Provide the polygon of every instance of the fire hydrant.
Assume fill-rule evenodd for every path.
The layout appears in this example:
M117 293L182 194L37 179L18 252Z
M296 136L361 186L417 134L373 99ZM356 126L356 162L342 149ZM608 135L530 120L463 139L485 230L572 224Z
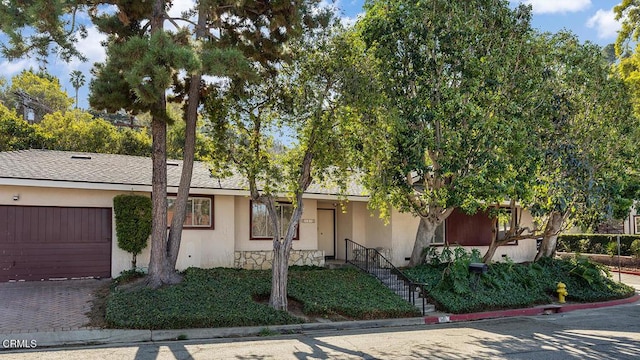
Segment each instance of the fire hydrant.
M566 290L566 286L564 283L560 282L557 285L557 290L559 301L559 303L565 303L565 297L568 296L568 291Z

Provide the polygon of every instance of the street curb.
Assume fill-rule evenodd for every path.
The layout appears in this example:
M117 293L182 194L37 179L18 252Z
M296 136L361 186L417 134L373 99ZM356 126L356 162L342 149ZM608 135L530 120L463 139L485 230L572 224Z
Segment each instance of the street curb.
M13 340L24 346L19 347L23 349L32 348L72 345L94 345L128 343L180 340L198 340L220 338L231 338L267 335L291 334L318 331L335 331L342 330L424 325L424 318L418 317L416 318L408 318L318 323L310 323L283 325L272 325L245 327L180 329L168 330L136 330L114 329L99 329L41 332L35 332L0 334L1 342ZM0 342L0 354L4 350L16 350L18 347L7 346Z
M640 295L635 295L628 298L602 302L559 305L552 304L539 306L530 308L504 310L464 314L455 314L440 316L428 316L424 318L424 323L428 325L435 324L458 322L507 317L522 316L533 316L551 313L563 313L576 310L592 309L606 307L621 305L636 302L640 300Z
M640 295L635 295L629 298L596 303L557 305L551 304L531 308L464 314L457 314L411 318L387 319L356 321L328 322L281 325L222 328L180 329L170 330L138 330L116 329L92 329L61 331L0 334L0 353L4 350L16 350L17 347L6 346L3 342L13 340L23 345L21 349L70 345L93 345L181 340L199 340L219 338L233 338L267 335L293 334L318 331L331 331L424 325L469 321L485 319L520 316L534 316L552 312L562 313L577 310L591 309L632 303L640 300Z
M151 341L152 330L140 330L96 329L84 330L33 332L4 334L0 334L0 351L52 346L71 345L85 345L115 343L122 343ZM13 346L9 341L16 341L19 346Z
M620 273L624 274L640 276L640 272L636 271L620 270L611 270L612 273Z
M362 329L388 327L411 326L419 325L423 324L423 317L413 318L385 319L379 320L350 321L319 323L311 323L280 325L271 325L244 327L222 328L183 329L169 330L151 330L151 341L158 341L177 340L178 338L194 340L203 339L237 337L258 336L262 334L286 334L301 333L314 331Z

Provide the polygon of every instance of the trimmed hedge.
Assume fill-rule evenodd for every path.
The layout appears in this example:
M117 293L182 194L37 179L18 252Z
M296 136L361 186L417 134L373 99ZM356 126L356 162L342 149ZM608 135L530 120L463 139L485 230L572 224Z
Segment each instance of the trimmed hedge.
M118 242L118 247L132 254L132 266L135 270L136 262L136 257L147 245L148 238L151 234L152 218L152 202L150 197L141 195L128 194L116 195L113 200L116 226L116 231Z
M617 255L617 236L620 236L621 248L621 256L632 256L631 247L632 241L640 239L640 235L619 234L565 234L558 237L558 241L557 250L564 252L583 253L602 254ZM613 254L609 253L612 251L616 252Z

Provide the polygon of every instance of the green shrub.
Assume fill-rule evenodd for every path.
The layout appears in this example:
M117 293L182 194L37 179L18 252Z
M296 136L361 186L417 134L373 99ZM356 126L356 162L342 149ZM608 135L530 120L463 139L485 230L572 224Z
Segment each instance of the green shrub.
M150 197L139 195L130 195L124 194L113 197L116 226L116 231L118 242L118 247L132 254L132 268L136 269L136 257L147 245L147 241L151 233L152 213L152 205Z
M590 251L591 243L589 239L580 239L578 242L578 248L580 253L587 253Z
M595 243L591 248L590 253L595 254L601 254L605 253L605 249L603 247L601 243Z
M633 256L637 259L640 259L640 239L637 239L633 241L630 246L630 251L632 255Z
M614 256L618 254L618 249L617 242L609 242L606 246L605 250L608 255L613 257Z

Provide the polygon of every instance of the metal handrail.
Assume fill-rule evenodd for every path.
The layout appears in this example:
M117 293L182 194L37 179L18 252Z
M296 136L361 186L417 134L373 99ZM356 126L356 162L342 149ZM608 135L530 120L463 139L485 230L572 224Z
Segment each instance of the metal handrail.
M386 276L395 275L398 279L403 281L403 283L408 285L408 297L411 304L415 306L415 294L417 290L422 299L422 313L425 314L426 304L426 298L427 292L425 288L426 284L413 281L397 268L382 254L376 248L368 248L349 239L345 239L345 262L351 264L375 277L382 282ZM404 294L406 290L403 286L403 289L396 289L396 294L399 290Z

